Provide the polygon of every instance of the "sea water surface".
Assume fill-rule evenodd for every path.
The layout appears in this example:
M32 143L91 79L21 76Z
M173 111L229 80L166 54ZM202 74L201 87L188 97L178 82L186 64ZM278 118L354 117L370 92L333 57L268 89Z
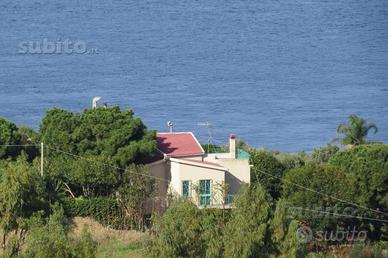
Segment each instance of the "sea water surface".
M16 122L37 128L46 111L54 106L76 111L90 107L93 96L102 96L107 105L118 105L135 110L137 116L142 118L149 128L166 131L168 120L174 121L175 131L194 131L203 142L207 142L207 129L197 124L206 121L212 124L215 144L225 142L229 133L235 133L253 146L288 151L310 150L331 140L335 135L336 126L345 120L349 114L356 113L377 124L379 131L373 139L388 142L388 0L237 0L233 1L223 0L137 0L86 1L74 0L59 1L45 0L0 0L0 115ZM44 41L58 43L66 41L78 42L87 52L33 53L25 48L31 42L40 44Z

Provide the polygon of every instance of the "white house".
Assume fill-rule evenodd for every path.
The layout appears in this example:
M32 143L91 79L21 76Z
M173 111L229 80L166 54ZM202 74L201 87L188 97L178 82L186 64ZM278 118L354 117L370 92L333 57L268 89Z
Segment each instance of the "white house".
M231 201L233 197L239 190L243 183L250 183L250 173L249 154L236 148L236 139L235 135L230 135L230 149L228 153L218 153L206 154L196 138L191 132L176 132L174 133L157 133L157 137L158 149L162 155L160 159L149 164L152 175L159 178L158 183L158 195L161 200L165 200L168 194L190 198L195 203L200 207L230 207Z

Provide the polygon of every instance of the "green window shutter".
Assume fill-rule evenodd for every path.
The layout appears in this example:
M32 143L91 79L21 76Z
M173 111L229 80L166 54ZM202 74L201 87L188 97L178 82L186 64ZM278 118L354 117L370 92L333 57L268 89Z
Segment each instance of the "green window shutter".
M189 180L185 180L183 181L182 182L182 196L185 197L191 197L191 182Z
M211 180L200 180L199 183L199 202L200 206L210 206L211 204Z

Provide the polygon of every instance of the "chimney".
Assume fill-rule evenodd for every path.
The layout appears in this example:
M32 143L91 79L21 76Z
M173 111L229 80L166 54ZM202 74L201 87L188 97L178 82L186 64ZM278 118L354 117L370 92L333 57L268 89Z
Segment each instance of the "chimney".
M230 156L231 159L236 159L237 157L236 139L236 135L235 134L231 134L229 140Z

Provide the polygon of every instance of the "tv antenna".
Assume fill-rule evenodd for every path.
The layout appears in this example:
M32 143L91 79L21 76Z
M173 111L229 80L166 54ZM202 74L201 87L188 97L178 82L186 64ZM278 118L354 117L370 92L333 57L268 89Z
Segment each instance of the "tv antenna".
M210 152L210 148L213 144L213 129L214 129L212 125L212 124L207 121L205 122L201 122L196 125L201 126L207 128L208 132L208 143L207 150L208 154Z
M170 133L173 133L173 128L174 126L172 121L168 121L167 124L167 125L169 128Z

